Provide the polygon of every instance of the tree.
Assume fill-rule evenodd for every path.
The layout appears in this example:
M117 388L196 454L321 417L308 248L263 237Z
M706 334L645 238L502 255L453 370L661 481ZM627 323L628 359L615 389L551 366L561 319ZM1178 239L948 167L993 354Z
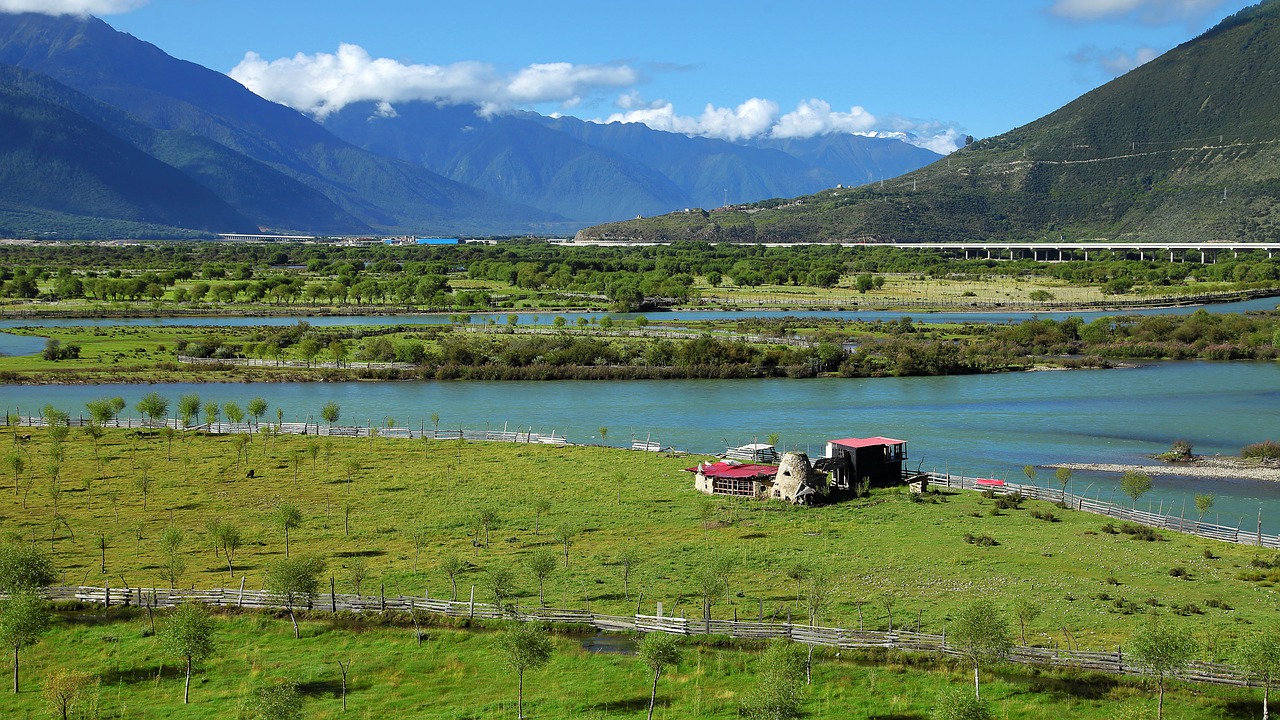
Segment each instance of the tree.
M300 638L299 626L296 619L295 608L301 606L310 608L319 589L321 575L326 567L322 559L311 557L301 557L296 559L281 559L272 564L267 573L265 588L287 607L294 630L295 639Z
M944 690L938 700L931 717L935 720L994 720L994 716L988 707L965 690L957 687Z
M255 425L259 424L261 419L265 414L268 408L268 403L262 397L254 397L247 405L247 410L249 414L253 419Z
M1261 684L1264 690L1262 720L1269 720L1269 691L1280 679L1280 644L1277 640L1280 627L1272 627L1251 633L1236 647L1235 658L1236 664L1247 672L1251 679Z
M680 664L680 651L678 643L674 636L659 632L652 632L644 635L637 644L636 650L638 658L654 671L654 676L648 713L648 720L652 720L656 701L656 695L659 678L666 667Z
M535 523L535 535L539 534L540 517L550 511L552 506L550 500L544 497L539 497L534 501Z
M1209 492L1202 494L1196 494L1194 499L1196 508L1198 515L1197 522L1201 522L1205 514L1214 506L1215 496Z
M805 660L796 645L786 640L775 640L770 642L760 660L761 669L754 688L746 697L741 708L741 714L748 718L763 720L778 720L799 717Z
M119 407L122 409L124 401L120 398L103 398L86 402L86 408L90 415L90 419L100 425L104 425L114 420L119 412L116 400L120 403Z
M718 569L709 564L705 564L696 574L694 578L696 585L696 594L702 601L704 623L709 627L711 616L711 608L718 599L724 594L726 586L723 577Z
M339 419L341 410L339 404L333 401L327 401L321 410L321 416L327 425L334 425Z
M579 533L579 529L574 525L570 523L565 523L555 529L553 535L556 541L562 544L563 548L565 568L569 568L569 550L572 539Z
M290 545L289 541L291 529L299 527L303 520L300 510L291 503L279 503L272 513L272 519L275 525L281 528L284 534L285 546L285 558L289 558Z
M495 509L489 508L481 508L477 513L476 519L477 527L483 530L484 534L484 547L488 549L490 538L490 530L498 524L498 515Z
M601 439L601 444L604 445L607 437L608 427L602 426L598 429Z
M135 406L138 412L150 420L149 424L153 425L157 422L157 418L162 418L167 413L168 405L168 400L155 391L146 394Z
M221 411L221 406L217 403L209 400L204 407L205 417L206 423L211 425L217 423L219 419Z
M258 689L255 695L253 706L259 720L296 720L302 717L303 697L296 682L286 679Z
M25 588L10 592L7 598L0 602L0 646L13 649L13 693L19 693L19 653L21 649L37 643L50 624L50 612L47 604L34 589Z
M457 580L458 576L464 572L469 568L469 563L456 555L448 555L443 558L440 568L448 577L451 583L452 589L451 600L456 602L458 597Z
M786 577L796 583L796 601L798 606L802 601L802 582L809 577L811 570L805 563L796 563L788 567L785 573Z
M1026 646L1026 624L1034 621L1042 613L1042 609L1033 599L1026 597L1019 597L1014 604L1014 612L1020 626L1020 641L1022 645Z
M57 579L57 572L50 557L33 545L25 543L0 544L0 592L8 593L23 590L33 590L50 585Z
M975 601L961 608L948 629L947 643L959 652L966 661L974 667L974 698L980 700L979 673L981 665L1003 660L1013 648L1012 635L1003 614L983 602Z
M223 406L223 412L229 422L235 424L239 424L243 422L245 416L244 411L239 404L233 401L227 401Z
M360 556L356 556L351 559L347 566L347 578L355 593L359 597L362 593L362 587L364 582L368 575L368 565L364 558Z
M805 594L805 602L809 617L809 622L811 626L815 625L821 612L829 602L832 589L829 577L823 572L813 572L808 579L807 588Z
M1029 484L1034 485L1037 475L1037 469L1032 465L1028 464L1023 466L1023 472L1027 479Z
M523 719L523 681L525 672L543 667L550 661L554 649L554 645L546 629L540 623L518 623L499 634L498 642L508 668L518 675L518 718Z
M1157 720L1163 717L1164 693L1168 678L1177 671L1185 667L1192 658L1197 649L1197 642L1181 629L1170 627L1160 617L1152 617L1133 636L1127 646L1128 656L1140 666L1148 670L1157 680L1159 691L1157 714Z
M1138 499L1152 488L1152 480L1150 476L1145 473L1138 471L1129 471L1124 473L1121 480L1121 489L1123 493L1131 498L1135 507Z
M177 407L179 417L182 421L184 426L189 427L194 424L198 424L198 420L201 408L201 399L198 394L193 393L180 396Z
M544 586L545 581L555 570L557 563L555 556L549 552L538 552L525 560L526 567L539 583L539 604L545 607Z
M511 594L514 575L510 569L503 567L492 567L486 573L486 581L493 597L495 607L501 611L505 601Z
M164 653L182 659L185 665L184 704L188 704L191 675L193 664L202 661L214 653L216 645L214 638L214 623L206 606L195 602L184 602L174 610L168 622L157 635Z
M46 681L43 693L45 699L54 715L62 720L68 720L72 712L82 703L85 692L94 680L89 674L75 670L59 669L50 674Z
M221 548L228 564L229 577L233 578L233 565L235 553L244 541L241 532L236 526L226 522L218 522L215 528L215 541L217 546Z
M634 568L642 563L644 558L634 546L627 545L618 556L617 560L617 564L621 566L623 570L624 596L629 599L629 575Z
M1058 467L1055 472L1055 476L1061 487L1064 499L1065 497L1067 487L1072 477L1073 473L1072 469L1068 467Z

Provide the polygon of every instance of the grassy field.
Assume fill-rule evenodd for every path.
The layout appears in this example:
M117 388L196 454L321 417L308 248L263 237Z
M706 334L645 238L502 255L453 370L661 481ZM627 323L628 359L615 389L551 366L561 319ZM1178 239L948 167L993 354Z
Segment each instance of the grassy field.
M226 615L218 618L215 656L195 669L189 705L182 705L183 674L180 662L163 654L144 614L123 610L59 613L52 631L22 655L23 693L0 692L0 716L14 720L50 718L40 693L46 677L56 669L73 667L95 676L82 717L146 720L198 718L251 718L255 690L286 677L298 682L305 698L304 718L495 720L515 717L515 676L502 665L494 633L501 625L467 629L426 627L424 643L417 645L412 627L350 617L302 622L302 639L294 640L289 620L254 614ZM815 654L812 685L805 690L802 708L808 719L865 718L924 720L943 688L969 686L972 676L967 668L925 656L833 654L819 649ZM557 634L552 663L525 676L525 710L527 717L595 719L644 717L653 673L632 655L591 653L583 648L589 636ZM1108 720L1154 709L1154 689L1132 679L1066 671L1041 672L1012 666L984 673L983 696L1000 718ZM659 684L657 718L733 718L758 677L758 648L684 644L680 665L666 670ZM1176 684L1166 699L1166 717L1177 720L1256 717L1260 704L1260 691ZM340 662L350 662L346 712L342 711ZM166 616L157 614L156 627L163 628Z
M488 600L487 571L501 567L515 572L515 599L524 604L538 602L538 584L525 568L535 553L555 553L560 564L545 582L546 604L625 614L633 613L641 590L645 609L662 600L667 612L701 615L696 576L715 565L729 582L712 611L721 618L802 614L790 571L799 564L831 577L832 601L819 618L822 624L884 629L891 611L896 624L939 632L954 609L980 596L1010 607L1018 597L1032 597L1043 612L1027 629L1028 644L1065 644L1064 627L1086 648L1113 649L1147 612L1176 612L1204 640L1206 657L1223 656L1234 637L1277 611L1273 572L1245 581L1255 550L1165 533L1161 542L1144 542L1102 531L1106 519L1031 502L1019 510L993 511L993 501L971 493L942 496L936 503L914 503L907 494L890 489L853 502L818 508L707 498L693 491L689 468L699 457L672 458L605 448L374 439L254 438L243 459L235 436L180 436L172 442L113 430L99 443L100 471L91 439L74 430L55 469L44 432L34 429L31 440L16 447L25 462L15 490L10 465L0 465L0 525L8 537L52 548L65 584L162 585L161 535L170 526L183 532L181 586L261 586L267 565L284 554L284 534L272 521L273 508L284 501L300 508L304 521L291 532L291 552L323 556L340 592L351 592L351 566L367 567L362 593L448 595L451 580L439 569L444 558L457 555L471 566L457 581L464 597L475 584L477 600ZM213 550L206 524L217 518L240 526L245 538L231 569ZM625 595L620 557L626 549L639 554ZM572 528L568 568L554 531ZM1053 511L1056 523L1031 517L1030 510ZM992 547L966 542L965 536L993 538ZM494 516L487 533L478 524L482 513ZM11 456L7 432L0 445Z

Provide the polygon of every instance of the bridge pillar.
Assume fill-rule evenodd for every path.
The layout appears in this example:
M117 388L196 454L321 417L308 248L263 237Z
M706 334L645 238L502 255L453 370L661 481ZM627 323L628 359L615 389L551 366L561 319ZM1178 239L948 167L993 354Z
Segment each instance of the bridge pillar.
M1172 263L1174 262L1174 252L1171 248L1169 256L1169 262Z
M1206 264L1206 254L1202 249L1201 254L1201 260L1202 264Z

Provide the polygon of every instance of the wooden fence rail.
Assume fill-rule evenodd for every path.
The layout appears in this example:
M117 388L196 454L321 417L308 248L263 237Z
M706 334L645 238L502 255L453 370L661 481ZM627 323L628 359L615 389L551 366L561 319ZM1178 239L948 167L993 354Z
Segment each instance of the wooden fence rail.
M1127 522L1231 543L1268 548L1280 548L1280 536L1263 534L1259 524L1256 530L1205 523L1193 519L1144 511L1048 488L1004 482L995 485L990 479L967 477L932 472L926 473L929 485L976 491L990 491L1000 494L1020 493L1025 498L1061 503L1076 510L1107 516Z
M587 625L603 632L659 632L684 636L721 635L750 640L786 639L804 644L848 650L873 649L932 653L955 657L962 654L947 643L946 635L905 631L858 630L787 623L689 618L658 615L613 616L579 610L495 605L471 601L453 601L428 597L337 594L316 594L307 608L313 612L420 612L456 617ZM214 606L276 611L288 609L279 597L267 591L219 588L207 589L78 587L49 587L42 592L49 601L168 609L188 600ZM1137 676L1148 674L1135 663L1127 662L1122 647L1113 652L1079 651L1017 646L1007 658L1010 663L1067 668ZM1250 685L1247 674L1227 664L1192 662L1175 676L1185 681L1236 686Z

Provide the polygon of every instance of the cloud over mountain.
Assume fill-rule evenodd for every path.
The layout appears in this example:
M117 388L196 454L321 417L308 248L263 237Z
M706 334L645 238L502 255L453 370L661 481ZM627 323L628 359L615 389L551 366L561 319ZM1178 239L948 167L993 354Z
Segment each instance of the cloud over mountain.
M13 13L31 12L52 15L75 15L79 16L116 14L130 11L147 4L148 0L0 0L0 12Z
M1122 18L1133 18L1145 24L1158 25L1201 17L1221 6L1224 0L1056 0L1050 8L1052 14L1073 20L1082 21L1107 20Z
M267 61L252 51L228 74L256 94L321 118L352 103L371 101L389 103L417 100L434 101L446 104L477 104L491 112L529 104L552 103L571 108L587 96L632 86L642 80L640 72L625 65L577 65L569 63L539 63L505 75L492 65L479 62L464 62L447 65L405 64L386 58L373 58L364 48L351 44L342 44L336 53L298 54L293 57Z

